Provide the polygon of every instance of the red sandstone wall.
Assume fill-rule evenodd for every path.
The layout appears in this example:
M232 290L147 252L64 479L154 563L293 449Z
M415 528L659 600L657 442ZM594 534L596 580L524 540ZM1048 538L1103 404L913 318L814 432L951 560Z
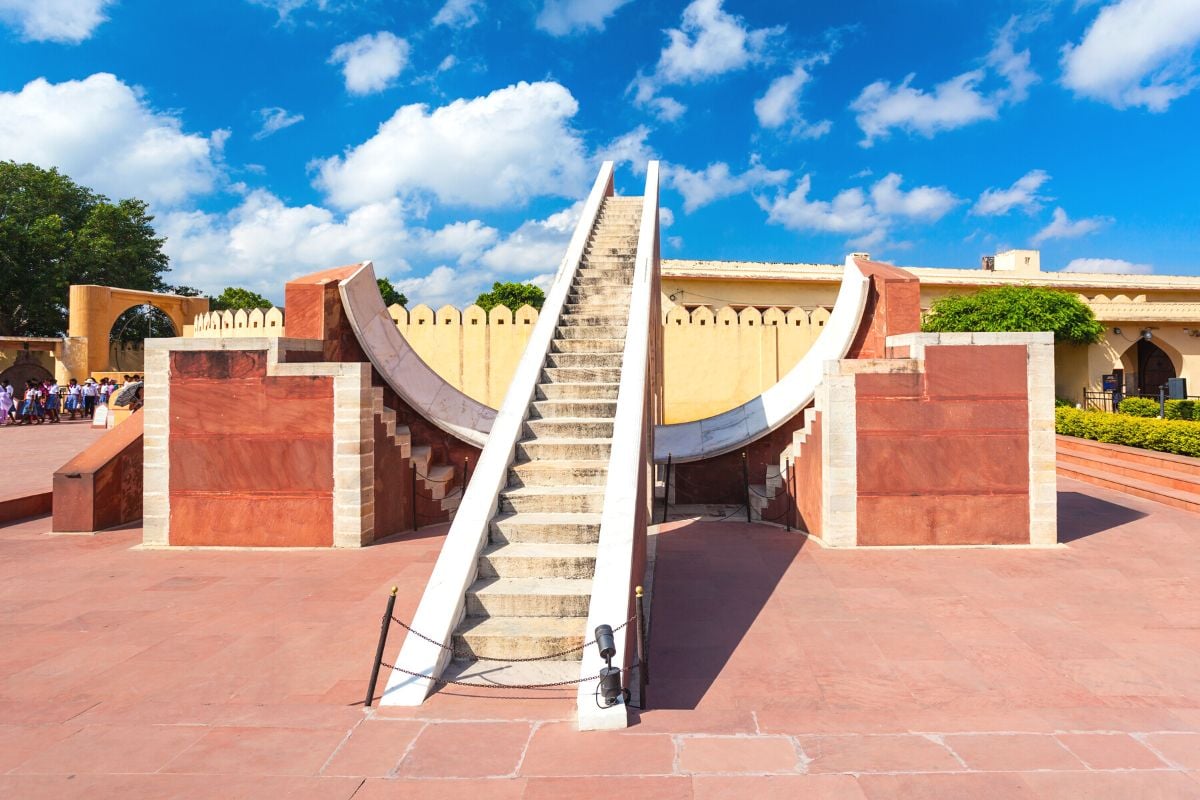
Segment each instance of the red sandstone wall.
M859 545L920 544L1028 544L1029 518L1028 483L1029 479L1026 368L1026 349L1021 346L927 346L924 374L864 374L857 376L858 468L858 541Z
M871 285L861 325L846 357L856 359L886 358L886 340L888 336L919 331L921 323L920 308L920 286L918 278L904 270L888 264L858 260L857 265L863 274L870 278Z
M794 463L796 494L796 518L798 527L817 537L822 535L821 517L822 513L822 429L823 421L822 416L819 412L815 418L812 431L802 446Z
M333 433L332 426L333 382L332 377L267 377L265 351L175 351L170 354L170 545L332 546Z
M137 520L142 517L143 481L143 416L140 409L119 425L111 429L55 472L53 479L53 530L57 532L94 532Z

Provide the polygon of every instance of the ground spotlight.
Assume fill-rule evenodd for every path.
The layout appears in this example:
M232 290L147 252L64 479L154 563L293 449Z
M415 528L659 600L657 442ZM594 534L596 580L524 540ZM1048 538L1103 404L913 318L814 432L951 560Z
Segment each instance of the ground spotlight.
M595 630L596 643L601 655L611 667L611 660L616 653L614 633L612 627L606 624L601 624Z

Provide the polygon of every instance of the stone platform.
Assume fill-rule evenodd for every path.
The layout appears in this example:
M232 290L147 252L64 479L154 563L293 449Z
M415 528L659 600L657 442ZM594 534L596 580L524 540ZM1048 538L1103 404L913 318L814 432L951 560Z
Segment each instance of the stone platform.
M397 616L410 617L442 540L444 525L355 551L137 550L138 528L85 537L48 535L48 517L0 528L0 797L107 797L526 798L634 795L659 798L1200 797L1200 630L1200 563L1194 515L1071 480L1059 481L1062 549L832 551L775 527L740 523L670 522L657 538L650 705L625 731L578 733L571 722L575 693L442 691L421 707L364 713L360 705L388 586L400 586Z

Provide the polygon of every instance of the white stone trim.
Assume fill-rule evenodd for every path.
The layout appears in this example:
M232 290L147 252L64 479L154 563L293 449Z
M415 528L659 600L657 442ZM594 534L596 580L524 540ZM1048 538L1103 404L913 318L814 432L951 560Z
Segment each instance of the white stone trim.
M1045 338L1027 345L1027 381L1028 403L1030 544L1045 546L1056 544L1058 540L1057 521L1057 483L1054 396L1055 376L1053 333L1034 334Z
M731 410L701 420L660 426L656 430L655 461L664 463L670 454L676 463L689 462L730 452L771 432L791 419L812 401L822 380L824 364L829 361L844 358L853 343L864 315L871 281L863 275L852 256L848 256L842 274L841 284L831 316L817 339L801 359L779 382L757 397Z
M374 537L374 460L373 399L371 393L371 364L359 363L351 365L358 368L357 373L341 374L333 377L333 515L333 547L361 547L371 543Z
M169 544L170 520L169 470L170 396L170 343L182 340L147 339L145 343L143 372L144 378L143 394L144 404L142 411L143 429L143 544L151 546L165 546Z
M856 370L843 370L843 365L853 365L854 361L832 361L825 363L824 379L816 389L815 407L821 415L821 474L822 478L821 535L822 543L828 547L857 547L857 449Z
M490 521L497 511L499 494L507 482L509 468L565 303L591 231L605 197L612 193L613 162L603 162L573 235L500 408L443 545L412 621L413 628L446 645L464 614L466 590L475 579L479 554L487 540ZM406 636L395 664L424 677L417 678L393 669L380 700L381 705L416 706L422 704L433 685L432 679L442 674L450 655L442 648L412 636ZM388 316L387 325L396 328Z
M631 663L626 649L633 645L631 626L616 630L628 617L635 583L642 578L633 574L638 522L650 523L647 502L652 506L652 491L641 478L652 475L654 419L645 419L651 407L646 394L655 387L647 381L653 343L651 326L662 325L653 308L660 289L655 278L658 270L659 162L651 161L648 165L617 400L589 610L585 630L585 641L600 624L612 625L618 660ZM627 708L623 703L603 708L595 701L595 682L580 683L577 694L577 722L580 730L618 729L628 726ZM596 676L605 665L595 648L586 648L581 655L580 678Z

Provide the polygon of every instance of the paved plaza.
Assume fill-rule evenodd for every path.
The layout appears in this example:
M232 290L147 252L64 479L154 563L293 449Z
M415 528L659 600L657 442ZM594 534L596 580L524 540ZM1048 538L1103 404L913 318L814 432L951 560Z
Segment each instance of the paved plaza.
M7 468L0 479L0 501L51 491L53 472L105 433L103 428L92 428L90 420L71 420L65 418L58 424L0 426L0 448L6 455Z
M1196 516L1064 479L1059 488L1064 547L1043 550L831 551L774 527L731 522L672 522L658 533L649 706L625 732L579 733L571 722L573 693L441 692L422 707L364 712L361 703L387 590L399 586L398 615L410 619L446 529L432 528L361 550L313 551L140 550L138 527L91 536L50 536L48 517L0 528L0 797L532 798L577 796L894 798L899 797L1200 797L1200 557Z

